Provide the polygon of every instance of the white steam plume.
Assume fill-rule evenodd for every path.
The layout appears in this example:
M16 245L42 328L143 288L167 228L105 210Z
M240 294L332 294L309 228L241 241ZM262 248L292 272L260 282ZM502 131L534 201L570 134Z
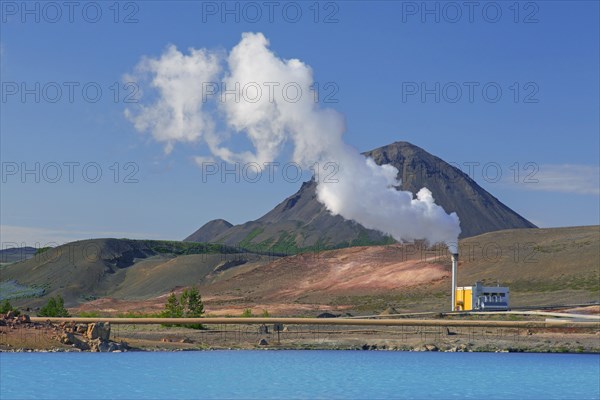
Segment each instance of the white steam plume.
M318 200L332 213L357 222L368 228L382 231L400 241L424 239L431 243L445 242L454 253L460 231L458 215L447 213L435 203L430 191L424 188L419 191L415 200L410 192L396 190L398 169L390 165L379 166L343 141L342 137L345 127L344 118L334 110L321 108L315 103L311 89L313 81L311 68L297 59L282 60L269 50L267 39L260 33L244 33L241 42L232 49L225 61L227 68L223 71L217 70L220 63L215 53L191 49L188 57L170 46L160 59L147 59L141 62L141 70L149 72L153 75L152 85L159 89L161 96L153 106L142 107L136 115L128 109L126 114L139 131L150 131L156 140L166 142L168 151L177 141L188 142L204 139L214 155L228 162L247 161L262 163L276 160L285 142L293 143L293 160L306 168L319 164L316 175ZM254 146L254 152L236 153L222 145L229 135L225 132L216 132L214 118L202 106L206 82L212 82L218 74L225 89L230 91L237 87L242 96L237 98L232 94L212 98L220 109L220 115L231 131L245 133ZM337 166L334 176L326 166L329 161Z
M150 106L141 106L136 116L128 108L125 112L126 117L132 121L139 132L150 131L153 137L158 141L166 142L165 153L171 153L175 142L193 142L199 139L203 132L212 132L213 128L212 118L202 111L203 101L202 96L197 86L199 82L209 82L215 79L220 70L219 59L216 54L212 54L204 50L190 49L190 55L184 55L171 45L159 59L144 58L137 66L135 75L127 78L136 80L141 84L146 84L146 79L150 74L151 80L148 85L157 89L160 96L158 100Z

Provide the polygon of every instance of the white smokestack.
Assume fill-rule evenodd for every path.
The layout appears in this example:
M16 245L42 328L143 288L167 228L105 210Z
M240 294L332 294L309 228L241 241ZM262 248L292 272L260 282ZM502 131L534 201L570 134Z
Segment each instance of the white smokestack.
M456 300L457 278L458 257L458 253L454 253L451 255L452 259L452 274L451 291L452 289L451 300L452 304L451 305L451 311L455 311L456 307Z
M343 116L333 110L320 108L315 102L311 87L314 83L311 68L297 59L282 60L269 50L267 39L260 33L245 33L226 59L227 68L220 74L214 72L218 65L217 54L204 50L191 49L189 55L185 55L170 46L160 59L145 59L138 68L152 75L151 85L159 89L160 98L151 106L141 106L137 113L127 109L127 115L139 131L150 131L156 140L166 142L168 151L176 141L186 142L203 139L215 156L229 162L254 162L261 163L275 161L286 142L293 144L293 160L306 168L319 164L316 176L318 200L323 203L330 212L355 221L368 228L379 230L401 241L424 239L432 244L440 242L446 243L452 253L456 253L456 244L460 229L456 213L448 214L436 204L430 191L423 187L413 199L412 193L396 190L398 169L389 165L379 166L342 141L345 124ZM252 99L216 96L208 97L221 112L207 113L205 101L197 101L203 94L204 77L220 76L228 91L236 87L249 89L245 96ZM245 133L253 146L254 152L237 153L223 145L232 132ZM332 175L332 168L326 168L327 162L339 169ZM257 86L262 87L262 96L256 97ZM220 125L215 120L217 114L223 117ZM171 87L186 88L180 91L170 90ZM227 127L218 132L215 126Z

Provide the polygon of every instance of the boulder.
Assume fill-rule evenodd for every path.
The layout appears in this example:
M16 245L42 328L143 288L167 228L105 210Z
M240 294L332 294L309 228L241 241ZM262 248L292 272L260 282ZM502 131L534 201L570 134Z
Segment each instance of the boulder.
M456 351L459 352L467 352L468 350L468 346L465 344L459 344L461 345L457 346Z
M127 350L128 346L123 342L108 342L108 351L111 352L122 352Z
M79 334L86 334L88 329L88 324L87 324L80 323L75 325L75 332Z
M108 352L110 347L110 346L109 342L100 340L101 339L98 338L90 340L89 339L88 343L90 347L90 351L93 352Z
M84 341L83 341L78 338L72 333L68 332L64 332L59 338L60 342L64 344L71 345L76 348L80 350L89 350L90 346Z
M433 344L428 344L424 346L426 351L437 351L439 350L437 346Z
M99 339L103 341L109 340L110 336L111 326L110 328L110 323L106 322L99 322L97 323L93 323L88 325L86 336L92 340Z
M69 332L64 332L60 337L59 339L61 343L65 344L70 345L74 344L75 338L73 334Z
M263 324L259 326L258 331L259 334L269 334L269 331L267 326Z
M122 352L127 350L129 348L125 342L113 342L99 339L95 339L88 342L90 349L90 351L98 353Z
M317 318L336 318L339 316L331 313L325 312L318 315L317 314Z
M389 307L386 309L378 315L384 316L388 315L392 315L399 314L399 313L396 309L392 307Z

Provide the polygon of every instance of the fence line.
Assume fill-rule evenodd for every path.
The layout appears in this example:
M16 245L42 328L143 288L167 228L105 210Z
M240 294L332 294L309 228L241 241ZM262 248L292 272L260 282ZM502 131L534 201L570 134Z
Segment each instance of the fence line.
M202 324L282 324L305 325L335 325L358 326L432 326L455 327L495 327L518 328L592 328L600 329L600 322L577 322L561 320L553 321L497 321L463 320L405 319L367 319L333 318L254 318L234 317L230 318L220 317L194 318L110 318L92 317L88 318L72 317L63 318L31 317L31 321L41 323L48 321L52 323L84 323L107 322L114 324L165 324L169 325Z

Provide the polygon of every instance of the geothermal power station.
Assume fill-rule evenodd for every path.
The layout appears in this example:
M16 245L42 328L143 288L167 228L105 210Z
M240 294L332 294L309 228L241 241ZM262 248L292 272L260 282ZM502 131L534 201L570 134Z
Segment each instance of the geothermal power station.
M486 311L509 311L509 288L497 286L483 286L481 282L477 282L472 286L467 286L457 287L457 279L458 261L459 257L458 253L452 253L451 257L452 261L451 298L451 307L450 311L469 311L473 310Z

